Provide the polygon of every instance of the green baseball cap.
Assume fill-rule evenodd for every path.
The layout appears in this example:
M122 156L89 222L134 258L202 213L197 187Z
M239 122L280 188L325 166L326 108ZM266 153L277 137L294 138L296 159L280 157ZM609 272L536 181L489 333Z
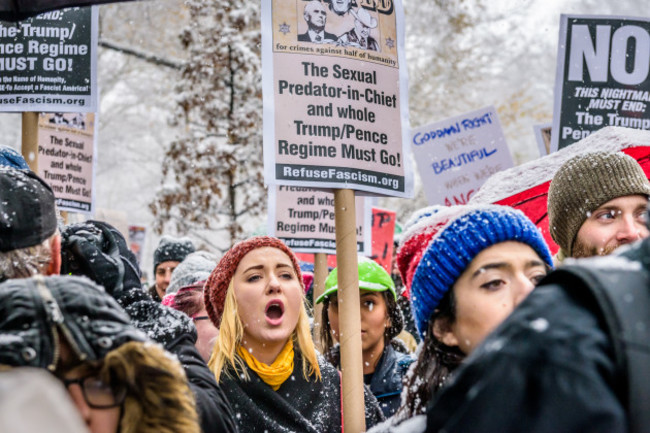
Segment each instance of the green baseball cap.
M380 292L388 290L392 293L396 300L397 296L394 283L390 275L385 271L383 267L373 260L365 257L359 256L358 261L359 283L359 289ZM331 295L338 290L337 271L336 267L328 276L325 283L325 292L317 298L316 303L321 303L326 297Z

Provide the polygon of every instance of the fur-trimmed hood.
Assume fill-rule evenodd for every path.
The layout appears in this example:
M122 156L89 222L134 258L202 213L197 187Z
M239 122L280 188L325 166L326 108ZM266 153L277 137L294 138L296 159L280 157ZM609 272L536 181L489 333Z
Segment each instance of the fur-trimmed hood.
M196 410L194 396L189 388L185 374L179 362L155 343L129 342L108 353L105 359L100 374L104 381L116 380L127 385L127 393L121 421L121 433L201 433Z

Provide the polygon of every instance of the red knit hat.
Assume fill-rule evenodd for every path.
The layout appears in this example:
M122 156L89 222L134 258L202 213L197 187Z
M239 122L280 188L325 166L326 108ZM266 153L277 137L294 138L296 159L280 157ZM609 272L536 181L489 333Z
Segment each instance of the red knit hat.
M277 248L285 253L290 258L299 281L304 290L303 280L298 261L294 253L278 238L267 236L259 236L247 239L236 244L224 255L210 275L204 287L204 295L205 305L208 315L215 326L219 328L221 322L227 291L237 267L244 256L251 251L258 248L267 247Z
M410 289L413 276L425 250L430 241L440 228L446 224L447 220L443 220L431 225L427 225L420 231L414 233L409 237L404 238L396 256L396 263L405 287L403 295L410 298ZM431 218L428 218L424 221L427 221Z

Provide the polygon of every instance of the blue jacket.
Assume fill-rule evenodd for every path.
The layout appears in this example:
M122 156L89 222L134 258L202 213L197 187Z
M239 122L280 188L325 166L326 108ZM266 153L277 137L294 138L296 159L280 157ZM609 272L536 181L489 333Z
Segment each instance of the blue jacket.
M416 359L411 355L396 351L389 343L385 348L381 358L373 374L369 387L371 391L378 401L384 414L387 418L393 415L399 407L401 402L402 383L403 379L411 364Z

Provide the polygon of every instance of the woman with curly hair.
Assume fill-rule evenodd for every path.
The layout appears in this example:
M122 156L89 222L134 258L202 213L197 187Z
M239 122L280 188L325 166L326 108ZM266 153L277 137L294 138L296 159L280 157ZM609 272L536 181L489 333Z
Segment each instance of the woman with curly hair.
M359 257L358 263L362 351L364 382L378 401L385 416L390 418L400 405L403 378L414 359L400 340L396 338L405 325L401 310L397 303L397 296L392 278L379 264L369 258ZM338 287L337 281L338 267L329 274L326 280L324 293L317 299L315 303L323 303L321 322L321 342L324 354L333 365L340 367L340 346L334 342L339 340Z

